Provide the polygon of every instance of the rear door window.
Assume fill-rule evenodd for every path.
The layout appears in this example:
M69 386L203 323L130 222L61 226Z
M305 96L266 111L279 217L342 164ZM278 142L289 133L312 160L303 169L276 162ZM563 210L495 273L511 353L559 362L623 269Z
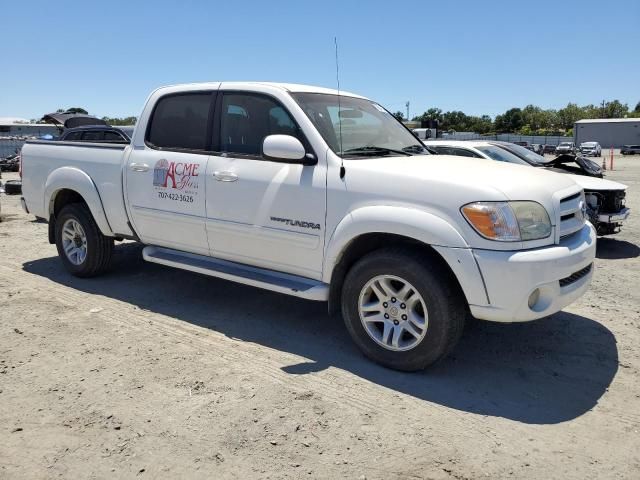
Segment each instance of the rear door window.
M147 143L153 148L203 151L207 149L208 128L212 97L212 92L195 92L186 94L168 95L158 100L151 117L146 139Z

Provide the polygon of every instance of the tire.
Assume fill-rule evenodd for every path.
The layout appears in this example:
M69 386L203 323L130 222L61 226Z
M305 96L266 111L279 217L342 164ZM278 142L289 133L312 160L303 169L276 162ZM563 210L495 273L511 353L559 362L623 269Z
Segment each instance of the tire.
M443 358L454 348L463 331L466 314L465 300L449 271L436 260L430 261L429 256L412 250L391 248L375 251L363 257L347 272L342 292L342 313L347 329L355 343L367 357L386 367L403 371L422 370ZM364 312L363 316L374 321L361 321L361 306L375 311ZM402 296L403 286L416 293ZM385 338L385 325L393 330ZM376 295L375 291L382 292L386 289L387 295ZM398 329L403 332L397 336L393 334ZM413 333L406 330L412 328Z
M7 180L4 185L5 193L8 195L18 195L22 193L22 188L21 181L19 180Z
M84 278L96 276L107 270L111 260L114 242L112 238L104 236L100 231L92 216L86 204L80 203L72 203L63 207L56 219L55 228L55 237L58 253L66 269L75 276ZM65 253L66 247L70 254Z

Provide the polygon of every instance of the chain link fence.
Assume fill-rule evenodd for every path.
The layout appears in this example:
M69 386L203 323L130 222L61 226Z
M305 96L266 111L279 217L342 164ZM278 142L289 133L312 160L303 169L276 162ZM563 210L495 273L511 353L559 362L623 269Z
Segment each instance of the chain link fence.
M488 135L484 135L476 133L466 132L446 133L445 131L442 138L450 140L492 140L510 142L527 142L530 144L551 145L556 146L563 142L572 142L574 141L573 137L568 136L536 135L502 134Z

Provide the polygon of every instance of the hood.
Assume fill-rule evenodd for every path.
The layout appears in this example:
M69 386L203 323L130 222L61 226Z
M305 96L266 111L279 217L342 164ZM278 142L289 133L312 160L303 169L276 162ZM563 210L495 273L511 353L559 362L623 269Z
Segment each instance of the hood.
M492 161L484 161L474 158L443 155L421 155L409 157L386 157L345 160L347 189L354 191L370 192L373 184L378 192L389 198L413 202L423 205L427 203L441 204L446 208L450 208L450 203L455 203L461 206L474 201L533 200L543 204L552 211L552 196L560 191L579 190L572 176L559 174L528 166Z
M528 200L538 202L548 211L553 223L558 216L557 205L560 199L582 191L571 176L528 166L475 158L444 155L417 155L409 157L385 157L354 159L344 159L346 174L344 178L344 189L349 192L348 201L355 208L383 204L389 206L398 205L408 208L412 207L430 213L457 227L462 232L466 232L464 237L469 244L477 248L504 249L519 249L523 244L516 242L493 242L483 239L473 231L459 210L468 203L482 201ZM550 239L543 239L536 244L528 243L529 246L539 246L549 243Z
M607 191L626 190L628 186L611 180L579 175L567 175L572 177L575 182L586 191Z

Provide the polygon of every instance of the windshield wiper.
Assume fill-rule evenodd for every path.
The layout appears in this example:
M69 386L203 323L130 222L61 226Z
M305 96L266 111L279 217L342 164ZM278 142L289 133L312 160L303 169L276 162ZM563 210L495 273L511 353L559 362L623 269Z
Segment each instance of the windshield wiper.
M384 147L372 146L364 146L346 150L343 152L338 152L338 155L368 155L372 156L381 155L398 154L400 155L411 156L411 153L401 150L392 149Z
M417 145L413 145L406 147L402 148L402 151L406 152L417 153L426 153L424 152L432 153L434 153L427 148L427 147L420 145L415 144Z

